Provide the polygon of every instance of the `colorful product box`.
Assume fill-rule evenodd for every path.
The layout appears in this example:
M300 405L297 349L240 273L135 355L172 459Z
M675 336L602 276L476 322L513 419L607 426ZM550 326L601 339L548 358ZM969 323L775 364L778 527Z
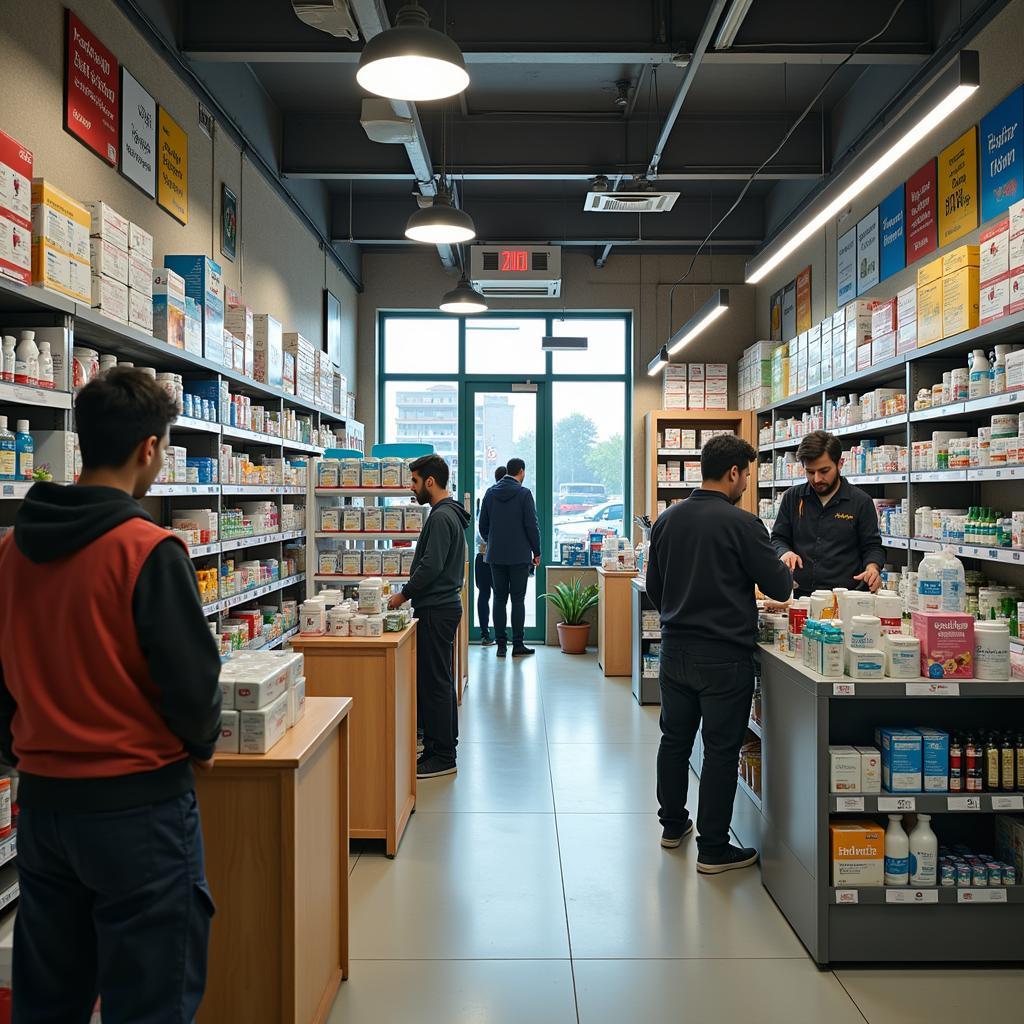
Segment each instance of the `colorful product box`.
M919 267L917 273L917 284L919 291L922 287L940 280L943 275L943 259L939 257Z
M34 242L43 242L63 253L85 263L90 262L89 216L83 205L43 179L35 179L32 186L32 234Z
M33 166L33 153L16 140L0 131L0 272L24 284L31 283L32 178Z
M84 303L91 301L91 287L89 263L77 260L43 241L36 241L31 248L31 278L33 283L68 296Z
M980 282L988 282L1008 273L1010 269L1009 256L1009 218L1005 218L982 231L980 235Z
M980 309L979 297L980 285L978 267L969 265L943 276L942 309L943 337L950 337L978 326Z
M980 285L979 308L979 324L985 324L1001 318L1007 315L1010 303L1010 275L1008 271L1000 277L984 282Z
M223 364L223 343L224 313L222 272L220 265L208 257L200 255L169 255L164 257L164 266L176 272L184 279L186 295L197 303L201 323L202 355L209 360L218 364Z
M980 268L980 249L978 245L967 244L958 247L944 254L941 259L942 267L942 276L944 277L968 267Z
M968 678L974 676L974 617L965 613L913 611L912 616L913 633L921 641L921 674L928 679Z
M184 282L178 273L157 267L153 272L152 300L153 312L153 330L154 336L179 349L185 349L185 299Z
M835 887L881 887L884 883L884 829L874 821L836 820L829 824L832 871L832 882Z
M882 761L882 785L887 792L918 792L922 790L922 736L917 730L883 727L878 732L880 742Z

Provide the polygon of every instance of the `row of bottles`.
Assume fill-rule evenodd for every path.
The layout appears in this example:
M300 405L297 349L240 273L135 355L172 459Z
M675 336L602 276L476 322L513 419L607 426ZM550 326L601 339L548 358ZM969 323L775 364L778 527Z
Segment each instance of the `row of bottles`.
M33 479L34 465L34 444L28 420L17 420L17 433L12 433L8 428L8 417L0 414L0 481L29 481Z
M1024 735L992 732L986 737L969 733L964 736L955 733L950 740L950 763L949 788L951 792L1012 791L1024 791Z
M1001 546L1001 537L1000 522L1003 517L999 516L993 508L980 506L971 506L966 520L964 524L964 539L962 543L985 547L996 547Z
M50 343L45 341L35 343L35 331L27 330L20 333L20 341L9 335L3 337L1 381L52 390L55 386L54 373L54 366Z
M889 814L884 845L884 885L889 886L900 886L929 887L938 885L938 840L930 825L931 815L918 813L916 825L909 836L902 825L902 814Z
M969 390L968 397L972 400L1000 393L1006 390L1006 356L1013 350L1014 345L995 345L994 353L988 354L980 348L974 350L970 360Z

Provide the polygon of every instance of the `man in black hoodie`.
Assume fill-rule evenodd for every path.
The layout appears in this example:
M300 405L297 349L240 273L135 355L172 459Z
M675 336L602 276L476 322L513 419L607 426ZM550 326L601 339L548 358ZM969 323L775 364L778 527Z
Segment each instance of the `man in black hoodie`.
M389 607L396 608L406 600L412 601L417 621L417 695L418 717L422 724L424 749L417 762L417 777L423 779L455 774L458 730L458 706L452 668L455 639L462 614L461 593L464 581L467 552L465 531L472 517L448 492L449 468L441 457L435 454L416 459L411 465L413 493L420 505L431 504L431 509L417 543L409 580L400 593L390 598Z
M662 847L675 848L694 827L686 808L689 759L698 726L701 730L704 750L698 806L698 872L715 874L756 863L757 850L729 845L729 832L736 786L738 758L750 712L757 627L755 584L772 599L786 600L792 591L791 571L778 559L763 525L754 515L735 507L748 486L750 463L758 457L751 445L733 434L715 437L702 447L702 484L690 497L659 515L652 530L645 589L660 612L662 635L660 680L662 737L657 762L659 813L663 828Z

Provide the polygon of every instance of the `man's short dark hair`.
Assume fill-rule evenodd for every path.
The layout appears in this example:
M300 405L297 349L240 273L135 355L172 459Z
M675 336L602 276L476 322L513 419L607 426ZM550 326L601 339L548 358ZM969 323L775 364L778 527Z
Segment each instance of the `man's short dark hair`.
M494 472L494 478L495 482L499 481L507 475L507 466L498 466Z
M410 470L418 474L423 481L432 477L439 488L447 489L450 473L448 465L442 457L436 454L429 454L416 459L410 465Z
M172 397L150 377L137 368L122 367L109 370L86 385L77 395L75 401L75 421L84 468L119 468L125 465L138 446L149 437L162 438L177 415L176 403Z
M519 473L525 471L526 467L525 461L517 457L515 457L508 460L506 466L507 474L513 477L518 476Z
M741 471L757 458L756 450L745 440L734 434L714 436L701 449L701 465L702 479L706 481L718 481L728 474L733 467L737 467Z
M803 464L817 460L823 455L827 454L832 462L838 465L843 453L841 441L834 435L822 430L811 432L804 437L797 450L797 459Z

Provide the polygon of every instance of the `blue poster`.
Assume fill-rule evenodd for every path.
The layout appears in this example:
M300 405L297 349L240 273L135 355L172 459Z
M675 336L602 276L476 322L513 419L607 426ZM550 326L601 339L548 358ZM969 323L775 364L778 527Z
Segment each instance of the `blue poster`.
M880 280L884 280L906 267L905 222L905 189L902 183L879 204L879 224L881 253L880 260Z
M1024 197L1024 86L1014 91L982 119L980 127L981 201L982 223L991 220L1006 212L1011 205Z

